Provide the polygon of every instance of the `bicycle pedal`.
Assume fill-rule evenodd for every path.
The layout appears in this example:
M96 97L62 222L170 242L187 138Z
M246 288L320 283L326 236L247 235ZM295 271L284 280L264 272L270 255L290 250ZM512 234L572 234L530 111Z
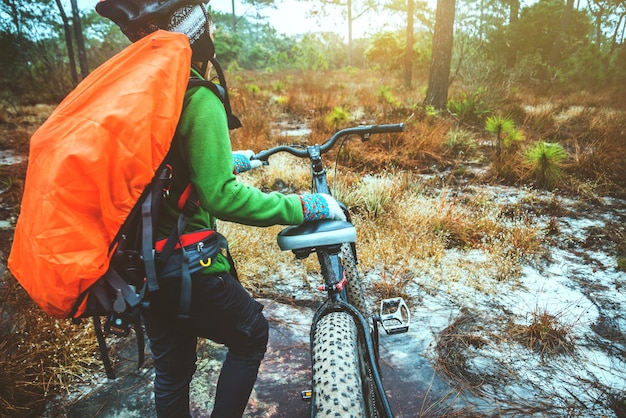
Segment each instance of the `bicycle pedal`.
M306 390L301 391L301 399L304 401L310 401L312 397L312 390L310 389Z
M408 306L402 297L398 297L381 300L380 309L380 323L387 334L398 334L408 332L410 321L410 312Z

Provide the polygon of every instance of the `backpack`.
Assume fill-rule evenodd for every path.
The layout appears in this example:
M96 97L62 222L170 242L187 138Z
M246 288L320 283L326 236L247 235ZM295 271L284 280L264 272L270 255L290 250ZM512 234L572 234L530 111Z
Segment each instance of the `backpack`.
M134 326L137 337L140 367L143 362L144 341L139 310L147 292L158 290L157 269L159 255L163 264L188 261L187 247L202 241L204 262L226 246L225 240L213 230L180 239L187 219L197 208L198 203L193 192L179 204L180 214L178 226L160 246L160 251L155 257L155 237L153 232L163 194L167 193L172 171L165 161L183 106L183 99L187 88L200 85L208 87L222 99L230 121L234 117L218 86L206 80L190 79L191 48L187 37L183 34L159 30L135 42L93 71L60 103L50 116L32 136L20 215L17 221L8 267L33 300L51 317L79 319L92 316L107 377L115 377L108 355L105 339L107 333L126 336ZM186 314L190 292L181 292L181 313ZM187 277L190 273L185 264L180 267ZM103 330L100 316L106 317Z

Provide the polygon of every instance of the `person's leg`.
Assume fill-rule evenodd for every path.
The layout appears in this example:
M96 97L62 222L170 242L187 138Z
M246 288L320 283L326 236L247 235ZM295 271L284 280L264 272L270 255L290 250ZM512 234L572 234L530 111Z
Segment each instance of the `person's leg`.
M241 417L247 405L250 394L256 381L258 370L266 350L269 326L262 312L262 305L255 301L236 279L229 275L225 274L221 276L196 276L193 283L194 287L192 298L191 325L198 336L204 336L227 346L229 350L221 371L218 381L212 418L225 418Z
M258 370L265 353L268 335L268 323L264 316L259 312L260 317L250 336L244 341L233 341L223 365L218 382L212 418L242 416L257 378Z
M196 369L196 348L197 338L182 327L169 315L163 313L170 309L161 309L158 298L153 303L153 308L149 310L144 310L143 315L147 334L149 338L155 370L154 389L156 410L158 418L182 417L190 417L189 408L189 385Z

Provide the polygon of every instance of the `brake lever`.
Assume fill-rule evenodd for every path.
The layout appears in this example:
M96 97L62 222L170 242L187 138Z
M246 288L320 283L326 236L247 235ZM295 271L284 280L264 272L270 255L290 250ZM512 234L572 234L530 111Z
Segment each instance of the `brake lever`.
M256 154L252 156L251 155L250 160L260 160L262 163L262 165L269 165L269 160L267 159L260 159L256 156L258 155Z

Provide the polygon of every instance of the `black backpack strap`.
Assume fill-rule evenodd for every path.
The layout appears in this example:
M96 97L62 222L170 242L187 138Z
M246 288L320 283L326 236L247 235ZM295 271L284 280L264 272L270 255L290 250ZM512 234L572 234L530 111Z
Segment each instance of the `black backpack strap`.
M194 87L203 86L208 88L222 101L227 115L228 124L229 130L237 129L242 126L241 122L237 116L233 114L228 96L227 90L220 85L196 76L191 76L189 79L187 88L189 89Z
M159 288L156 272L154 252L153 246L154 242L153 236L152 199L153 191L151 191L141 206L142 222L142 255L145 268L146 278L146 284L148 291L157 291Z
M106 374L109 379L115 379L115 374L108 354L108 350L102 325L99 316L94 315L92 316L93 320L94 328L101 356L105 369Z
M138 369L142 366L144 361L145 339L139 311L140 307L141 297L137 295L136 289L127 283L111 265L106 273L91 288L91 292L104 311L108 314L104 330L97 312L92 316L101 358L108 378L115 379L115 374L108 353L105 336L109 331L119 335L128 333L130 326L134 326L138 349ZM111 321L121 320L125 325L114 324L118 332L111 330ZM110 297L112 293L116 294L115 299L111 305Z
M160 255L160 261L163 266L166 264L180 238L180 235L183 234L188 221L197 211L199 207L199 203L198 198L193 186L189 185L190 192L183 204L176 224L169 235Z
M181 290L178 315L178 318L185 320L189 318L190 314L192 287L191 277L189 270L189 259L187 251L181 245L181 249L183 257L183 263L181 267ZM226 238L217 232L217 236L220 247L226 249L228 259L231 264L231 273L237 278L234 268L234 263L232 262L232 258L228 249L228 244Z
M166 184L171 178L172 173L170 167L166 164L160 168L149 188L150 189L141 204L141 232L142 236L141 243L141 249L146 275L146 284L148 291L155 291L159 289L156 271L154 255L154 245L155 241L153 233L158 215L157 209L159 206L157 203L162 196Z
M160 255L160 261L162 266L166 265L177 243L179 243L181 234L183 234L189 219L197 212L199 205L197 194L192 186L191 192L184 203L175 226L169 236ZM181 267L181 289L178 318L185 320L189 318L191 302L191 279L188 267L188 256L182 245L180 246L183 257L183 263Z
M138 306L133 315L134 320L133 325L135 332L137 342L138 358L138 362L137 369L141 368L145 360L145 353L144 355L145 347L145 338L142 323L141 315Z
M115 379L116 377L108 352L108 347L106 343L106 333L102 326L99 315L93 315L92 318L99 349L101 359L105 368L106 375L110 379ZM139 310L138 306L131 310L132 325L134 328L137 342L138 358L138 369L142 366L145 360L145 338ZM110 317L106 319L110 321Z

